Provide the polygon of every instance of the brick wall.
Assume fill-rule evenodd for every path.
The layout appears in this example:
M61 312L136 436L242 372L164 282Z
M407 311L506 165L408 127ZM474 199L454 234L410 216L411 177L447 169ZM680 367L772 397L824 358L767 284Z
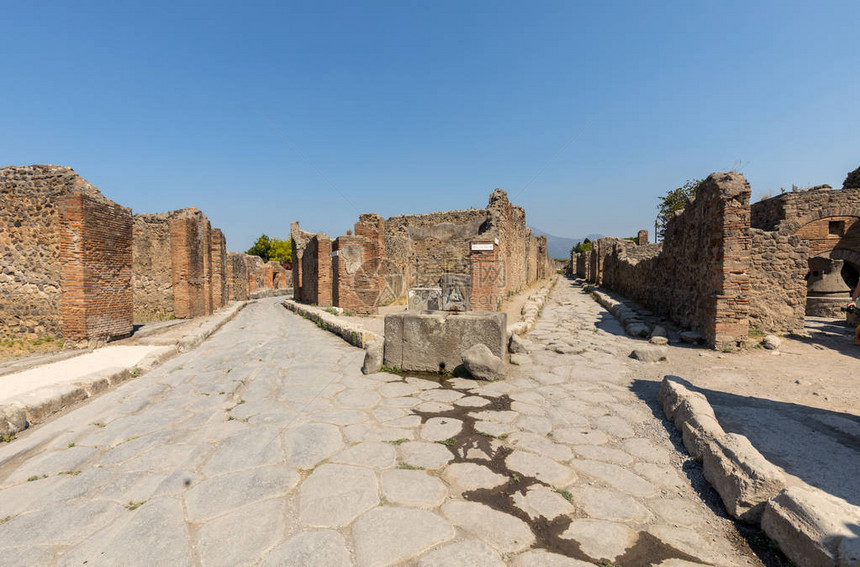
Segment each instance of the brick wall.
M204 294L209 290L209 284L205 283L207 263L205 259L209 252L209 248L205 226L196 216L170 219L172 282L174 293L174 313L177 318L190 318L209 314L207 308L211 308L211 299L207 300Z
M62 196L59 203L61 214L60 248L62 271L62 304L63 336L68 339L107 339L129 335L133 329L132 252L133 233L131 211L112 202L79 193L73 193Z
M492 241L476 241L472 243L469 257L470 263L471 287L470 308L474 311L496 311L506 296L506 282L507 275L504 262L501 255L501 248Z

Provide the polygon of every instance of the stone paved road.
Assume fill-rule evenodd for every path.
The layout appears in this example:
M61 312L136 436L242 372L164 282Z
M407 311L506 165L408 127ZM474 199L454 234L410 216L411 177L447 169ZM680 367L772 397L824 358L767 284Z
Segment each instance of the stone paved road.
M613 562L623 566L760 565L751 552L739 550L732 524L708 509L691 487L665 429L630 388L636 363L624 359L632 343L592 300L564 280L559 283L535 330L526 338L532 354L520 356L507 381L488 384L455 378L441 383L423 378L360 374L363 353L283 309L276 300L264 300L250 306L202 346L0 448L0 565L278 565L361 566L403 564L425 567L453 565L580 566Z

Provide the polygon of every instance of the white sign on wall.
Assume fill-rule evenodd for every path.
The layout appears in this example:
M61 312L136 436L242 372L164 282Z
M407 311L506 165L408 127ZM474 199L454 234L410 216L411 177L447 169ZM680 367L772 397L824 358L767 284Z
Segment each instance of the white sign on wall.
M494 243L471 243L471 251L492 251L494 248Z

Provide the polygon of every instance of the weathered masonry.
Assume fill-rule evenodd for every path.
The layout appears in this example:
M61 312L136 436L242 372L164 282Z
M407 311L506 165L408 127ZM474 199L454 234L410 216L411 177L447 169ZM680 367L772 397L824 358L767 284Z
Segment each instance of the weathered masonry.
M617 238L603 238L594 242L592 252L571 257L578 276L618 291L683 326L700 331L712 346L732 346L747 341L751 327L766 332L785 332L802 328L805 314L838 316L838 308L846 303L860 271L860 189L851 185L848 178L842 190L833 190L827 185L781 195L750 205L750 186L741 174L716 172L707 178L686 208L668 223L662 244L640 244Z
M265 263L256 256L227 255L225 235L211 224L202 212L193 207L165 213L132 215L131 210L112 202L70 168L50 165L0 168L0 312L0 337L39 338L48 336L73 340L106 340L131 334L134 321L192 317L209 314L232 300L243 300L271 289L288 288L286 270L275 262Z
M293 248L293 286L296 299L309 303L338 307L364 313L376 312L379 306L406 299L410 308L453 310L496 310L507 295L517 292L532 282L549 276L554 268L548 255L545 237L536 237L526 226L524 210L510 203L505 192L498 189L491 194L487 208L440 212L421 215L396 216L386 220L376 214L362 214L352 231L333 240L326 234L304 232L295 221L291 228Z
M0 336L33 338L46 336L63 337L71 340L104 339L129 335L132 330L132 211L109 200L70 168L50 165L0 168L0 298Z

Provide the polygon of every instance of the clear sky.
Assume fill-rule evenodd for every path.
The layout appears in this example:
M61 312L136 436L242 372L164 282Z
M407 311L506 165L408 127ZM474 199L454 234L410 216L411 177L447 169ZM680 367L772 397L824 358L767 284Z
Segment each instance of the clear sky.
M48 163L70 166L110 198L138 212L156 212L196 205L227 235L229 250L242 251L262 232L286 238L291 220L300 220L304 229L338 235L352 227L360 211L390 215L484 206L493 187L506 188L512 201L525 207L529 224L557 236L580 237L593 232L627 237L643 227L652 231L658 196L689 179L732 168L743 172L752 184L754 200L783 188L827 183L839 188L847 172L860 164L860 2L640 2L406 2L107 2L4 2L0 54L0 162L17 165Z

